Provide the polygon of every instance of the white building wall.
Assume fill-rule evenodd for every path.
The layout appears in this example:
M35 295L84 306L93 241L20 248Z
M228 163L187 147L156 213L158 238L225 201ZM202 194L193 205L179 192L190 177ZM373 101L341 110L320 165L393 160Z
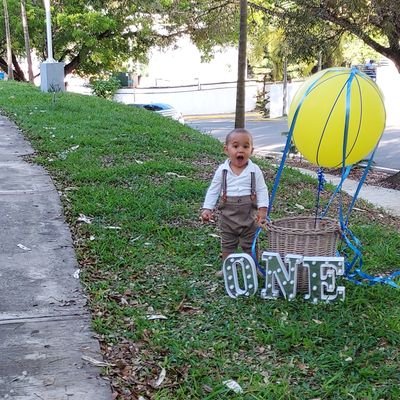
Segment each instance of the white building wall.
M236 82L227 83L193 86L166 88L144 88L120 89L115 96L115 100L124 103L148 103L163 102L171 104L185 115L192 115L230 113L235 111L236 103ZM259 86L257 82L249 81L246 86L246 95L245 110L250 111L255 110L257 93Z
M396 68L392 62L388 62L388 64L377 68L377 75L376 82L382 91L384 98L384 102L386 110L386 126L400 126L400 75Z
M270 118L275 118L283 116L283 83L274 83L269 85L270 107ZM302 85L303 81L294 82L288 83L287 88L287 105L285 114L288 115L289 107L294 96L299 87Z
M213 58L209 61L202 61L201 53L188 37L181 37L175 45L165 49L154 49L150 51L148 64L141 73L140 87L148 87L173 86L222 82L229 82L237 79L237 74L238 52L236 48L230 47L220 47L215 50Z

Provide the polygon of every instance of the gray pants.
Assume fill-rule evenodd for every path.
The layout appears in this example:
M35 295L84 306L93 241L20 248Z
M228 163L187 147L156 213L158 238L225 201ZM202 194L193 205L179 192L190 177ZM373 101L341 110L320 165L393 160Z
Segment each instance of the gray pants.
M219 208L220 212L219 225L221 232L221 242L222 252L233 253L240 247L245 253L250 253L255 233L258 227L256 220L257 202L250 197L252 196L240 196L236 197L227 197L225 201L221 201Z

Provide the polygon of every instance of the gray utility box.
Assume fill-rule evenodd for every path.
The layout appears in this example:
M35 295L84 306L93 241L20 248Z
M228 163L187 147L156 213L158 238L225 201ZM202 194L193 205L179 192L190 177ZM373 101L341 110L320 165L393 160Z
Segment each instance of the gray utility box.
M64 63L60 62L52 62L46 61L41 63L40 67L41 85L41 92L56 92L65 91L64 74Z

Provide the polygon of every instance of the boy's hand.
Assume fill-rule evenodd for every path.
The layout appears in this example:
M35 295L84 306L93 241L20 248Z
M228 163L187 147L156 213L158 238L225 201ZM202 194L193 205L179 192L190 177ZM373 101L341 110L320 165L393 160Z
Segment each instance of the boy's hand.
M208 209L203 209L201 215L201 220L204 222L213 221L213 215L212 210Z
M256 219L258 224L262 224L265 223L267 217L267 213L268 209L265 207L260 207L257 212Z

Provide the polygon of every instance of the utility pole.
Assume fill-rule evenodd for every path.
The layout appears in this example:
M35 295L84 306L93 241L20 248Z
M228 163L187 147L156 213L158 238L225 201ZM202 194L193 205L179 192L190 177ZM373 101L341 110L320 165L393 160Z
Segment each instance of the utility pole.
M46 19L46 27L47 47L47 62L55 62L53 55L52 33L51 28L51 15L50 4L50 0L44 0Z

